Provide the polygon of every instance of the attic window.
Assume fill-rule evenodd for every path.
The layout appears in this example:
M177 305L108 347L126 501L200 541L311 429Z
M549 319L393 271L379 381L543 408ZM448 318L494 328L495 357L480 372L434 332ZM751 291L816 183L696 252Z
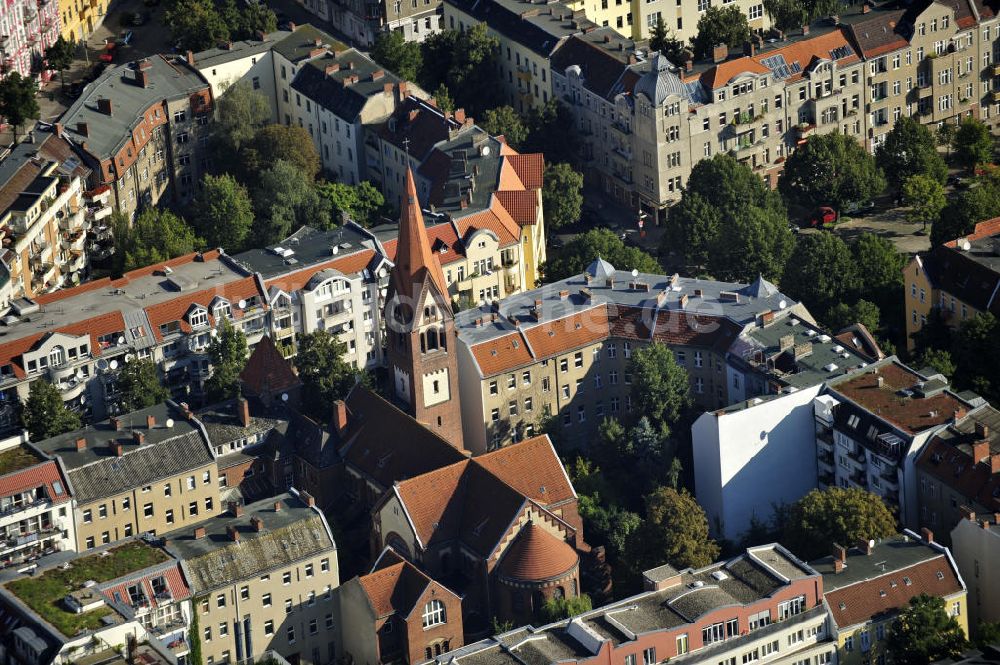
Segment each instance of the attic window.
M197 308L189 315L189 322L192 327L202 327L208 325L208 314L206 310L202 308Z
M880 597L884 598L888 595L887 594L884 590L880 590L879 593Z
M936 574L938 580L944 580L944 575L942 571L937 571Z
M844 610L846 609L846 605L844 602L840 602L839 604L839 608L840 610Z
M856 428L860 422L860 418L856 415L852 414L848 419L847 423L850 428Z
M903 579L904 585L909 586L913 585L912 584L912 580L908 577L903 576Z
M579 330L582 326L583 325L579 322L576 322L575 327L576 330Z

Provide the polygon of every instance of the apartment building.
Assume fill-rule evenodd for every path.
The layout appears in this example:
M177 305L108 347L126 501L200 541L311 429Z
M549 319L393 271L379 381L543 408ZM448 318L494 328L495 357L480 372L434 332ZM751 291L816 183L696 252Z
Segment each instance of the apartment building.
M76 549L75 529L72 501L64 472L56 460L41 453L38 448L29 444L26 433L0 441L0 482L3 488L0 494L0 568L16 567L48 554Z
M831 663L836 661L823 602L823 577L778 544L750 548L736 557L698 569L677 570L666 564L644 573L645 590L638 595L583 613L574 618L539 627L527 626L476 642L448 655L458 665L487 662L498 665L515 665L523 662L612 663L687 663L720 662Z
M970 511L986 514L1000 511L1000 413L987 403L964 413L958 413L952 422L938 432L926 446L915 465L919 488L920 525L944 534L943 539L947 542L948 534L959 521L966 518Z
M278 30L270 33L259 33L250 39L227 42L221 46L203 51L189 54L186 58L208 83L211 89L212 99L219 99L233 82L244 81L266 98L270 106L272 120L278 116L272 49L278 44L294 35L294 30Z
M75 44L87 40L97 28L101 26L106 15L109 3L102 0L88 0L84 2L77 0L59 0L57 6L59 17L60 34L65 40Z
M940 429L969 411L974 404L949 389L947 381L942 375L924 376L905 366L893 357L868 366L843 378L829 382L827 392L816 400L816 436L819 487L860 487L878 495L897 513L902 525L914 527L921 522L916 463L926 444Z
M23 77L36 79L44 82L49 80L53 72L45 68L43 61L45 49L52 45L58 38L60 33L60 13L58 3L52 0L41 2L34 0L18 0L4 6L0 14L0 73L4 75L16 71Z
M987 311L1000 316L1000 217L978 223L973 232L963 238L955 239L933 248L927 253L915 256L904 269L906 326L908 348L912 349L915 345L913 336L921 330L935 308L949 328L956 329L965 321Z
M197 616L205 665L254 660L273 650L294 663L329 663L335 661L338 632L334 591L339 583L337 549L330 528L311 496L293 489L285 494L244 505L238 503L193 527L165 534L165 549L184 562L184 571L191 588L193 611Z
M48 557L33 567L30 576L20 572L5 573L0 588L0 612L4 620L0 635L0 656L7 662L18 665L60 665L90 660L111 665L127 665L127 654L151 665L174 665L185 660L190 652L188 629L192 617L190 588L179 560L140 538L131 540L79 556L74 552L62 552Z
M546 415L558 415L568 440L581 444L594 435L603 417L627 413L632 409L629 363L632 351L653 340L668 345L688 372L695 404L705 409L723 408L731 403L727 353L746 326L755 326L765 313L773 319L796 313L809 319L806 309L783 296L775 287L762 279L750 285L731 284L690 278L631 273L598 259L580 275L514 295L498 303L460 312L456 317L465 445L477 454L531 434Z
M85 428L35 443L41 451L60 460L73 491L77 550L83 551L146 533L159 534L197 522L219 510L217 469L209 441L198 423L189 420L183 408L168 402L91 425Z
M70 144L53 133L30 129L28 140L13 147L0 163L0 261L9 275L3 286L0 306L6 308L13 299L38 295L85 280L88 272L87 230L95 220L91 207L85 204L84 184L91 172L74 157Z
M462 598L432 578L389 547L381 553L368 574L351 579L338 588L342 629L343 653L357 662L374 663L390 663L398 660L408 665L424 662L463 645Z
M108 185L116 208L131 217L142 208L165 202L183 204L191 200L200 177L208 168L208 125L213 109L212 89L191 63L181 58L159 55L110 68L85 88L83 93L56 123L56 133L70 141L79 157L93 173L88 184L91 189Z
M935 542L932 533L925 530L922 538L911 531L880 541L869 541L848 549L837 545L835 554L808 564L821 575L825 602L829 612L829 635L836 644L835 662L845 665L887 662L886 639L901 609L907 606L911 598L924 593L944 599L946 612L957 620L967 637L969 628L966 586L948 549Z
M972 631L973 638L977 637L978 626L982 623L994 623L1000 620L1000 581L996 567L993 563L1000 554L1000 525L995 514L991 512L977 515L975 511L970 509L950 532L951 550L958 570L968 589L967 605L969 612L968 624Z
M587 18L599 25L612 28L625 38L636 40L646 40L661 18L671 36L686 44L696 37L698 20L713 4L711 0L684 0L680 3L657 0L650 2L639 2L635 0L572 0L566 3L571 9L583 11ZM755 0L740 0L736 5L745 15L751 31L757 32L766 30L771 27L771 22L764 10L763 5ZM735 0L729 0L722 5L729 6Z
M551 79L551 58L570 36L589 32L598 28L597 24L587 18L582 9L573 10L565 4L556 2L540 3L529 0L489 0L483 3L471 0L447 0L444 4L444 24L447 29L464 30L480 23L486 23L488 33L499 40L497 62L504 101L520 113L545 104L554 97Z

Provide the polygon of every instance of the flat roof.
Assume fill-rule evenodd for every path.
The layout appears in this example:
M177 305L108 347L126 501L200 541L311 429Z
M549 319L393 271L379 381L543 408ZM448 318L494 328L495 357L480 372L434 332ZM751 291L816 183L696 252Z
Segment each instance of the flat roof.
M278 30L264 35L264 40L251 39L231 41L227 46L208 49L194 54L195 67L201 69L219 65L270 51L275 44L292 35L292 31Z
M279 53L292 62L296 63L309 57L312 51L319 47L331 48L338 51L347 49L347 46L332 36L310 24L295 26L295 31L285 33L284 37L278 40L273 46L273 50ZM321 46L316 45L317 39Z
M266 280L292 272L305 269L362 251L375 249L375 243L369 233L352 224L348 224L327 231L323 231L307 226L302 226L286 238L275 244L263 249L252 249L232 257L236 262L248 271L259 273Z
M897 535L877 542L871 555L866 555L856 547L851 547L848 551L847 566L839 573L834 571L834 559L832 555L813 561L809 565L823 576L825 592L830 592L863 581L878 578L913 565L942 556L942 552L932 548L920 539L904 535Z

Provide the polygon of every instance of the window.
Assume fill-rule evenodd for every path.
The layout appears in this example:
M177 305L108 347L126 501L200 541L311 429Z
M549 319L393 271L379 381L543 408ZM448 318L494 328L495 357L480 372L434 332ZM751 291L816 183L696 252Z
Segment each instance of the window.
M264 607L268 607L272 606L272 597L270 593L265 593L262 597L262 604Z
M219 636L228 636L228 624L225 622L220 622L219 627Z
M274 624L273 620L267 620L264 624L264 631L266 636L270 636L274 634Z
M246 600L250 599L250 591L248 586L244 586L242 587L241 588L241 599Z
M322 573L329 572L330 568L329 559L325 558L320 561L320 569Z
M725 640L725 631L724 624L720 622L718 623L712 624L702 629L702 636L703 644L707 646L713 643Z
M175 520L174 517L174 513L172 509L166 509L165 514L166 524L173 524Z
M778 604L778 620L780 621L800 613L805 609L805 596L803 595L790 600Z
M429 628L446 622L446 614L444 604L439 600L435 599L426 604L423 611L422 622L423 628Z
M636 654L632 653L634 654L629 654L625 655L624 660L624 665L636 665L637 659Z
M226 600L225 595L221 594L220 593L217 597L217 607L221 608L226 606Z
M291 613L293 608L293 604L291 599L286 599L285 602L285 611L286 615Z
M87 509L83 511L83 522L86 523L91 523L92 521L92 511L89 509Z
M643 654L643 665L653 665L656 661L656 652L655 647L652 647L644 649Z
M143 513L145 517L153 517L154 513L153 504L151 503L146 503L143 508Z
M494 380L489 382L489 394L494 395L498 394L498 386L497 381Z
M294 626L289 626L286 631L288 643L293 645L295 642L295 631Z
M577 368L583 368L583 356L582 352L576 352L574 355L574 366Z
M676 637L676 651L677 655L681 655L685 654L689 652L689 645L688 634L684 633Z
M282 578L282 584L286 586L290 584L291 580L291 571L287 571L283 573Z
M764 611L749 617L749 629L751 632L760 628L762 628L770 624L770 611Z

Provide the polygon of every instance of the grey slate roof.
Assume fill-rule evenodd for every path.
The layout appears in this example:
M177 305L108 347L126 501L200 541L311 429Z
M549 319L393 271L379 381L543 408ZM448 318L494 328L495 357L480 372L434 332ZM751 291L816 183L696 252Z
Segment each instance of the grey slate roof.
M257 54L267 53L276 44L291 36L292 32L283 30L279 30L265 35L263 40L252 39L233 41L228 48L212 48L194 54L195 66L201 69L216 66Z
M273 49L292 62L296 63L309 57L310 53L317 48L316 43L317 39L322 46L339 50L347 47L330 35L309 24L297 26L295 30L276 43Z
M545 3L532 2L528 0L446 0L451 4L480 21L487 23L490 28L521 44L547 59L567 37L600 27L585 17L582 11L574 17L574 11L567 6L557 2Z
M673 95L688 99L688 89L682 82L677 73L677 68L662 54L658 52L654 55L651 69L644 74L635 85L634 94L644 94L654 106L661 106L667 98Z
M384 94L385 83L398 84L403 81L387 71L364 54L354 49L350 49L338 54L330 53L310 60L302 66L292 83L292 88L347 122L353 122L372 96ZM339 70L329 75L325 74L327 65L338 64ZM346 86L344 82L350 76L358 76L358 81ZM373 79L373 73L382 72L380 76Z
M301 227L289 236L276 244L264 249L251 249L232 258L248 271L260 273L265 280L280 276L289 275L293 271L307 269L311 266L331 261L336 258L350 255L358 252L376 248L375 240L367 231L357 227L353 223L326 231L322 231L306 226ZM294 253L287 259L277 253L278 248L290 250ZM333 253L333 247L337 247L337 255Z

